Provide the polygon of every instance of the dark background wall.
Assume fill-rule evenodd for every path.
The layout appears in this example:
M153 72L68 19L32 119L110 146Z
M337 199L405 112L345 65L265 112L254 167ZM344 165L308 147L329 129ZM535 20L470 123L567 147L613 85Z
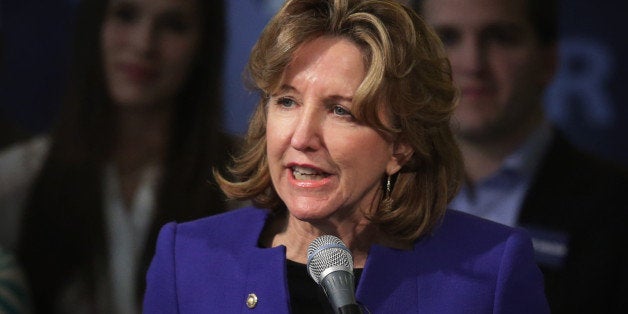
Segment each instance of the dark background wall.
M548 116L562 129L575 144L602 157L628 165L628 105L628 59L628 40L623 32L628 16L628 3L615 0L563 0L561 7L561 66L555 82L548 91L546 99ZM70 52L73 11L77 0L1 0L0 24L3 38L2 65L0 69L0 112L10 121L32 133L45 132L50 128L61 100L66 79L66 69L71 58ZM225 63L225 90L227 131L239 134L244 133L249 116L257 98L243 87L241 76L249 51L266 22L282 2L281 0L227 0L228 26L227 59Z
M8 122L12 122L30 132L42 132L48 129L57 110L65 84L67 64L70 59L71 36L69 31L73 17L75 1L65 0L0 0L0 21L2 41L2 52L0 62L0 112Z

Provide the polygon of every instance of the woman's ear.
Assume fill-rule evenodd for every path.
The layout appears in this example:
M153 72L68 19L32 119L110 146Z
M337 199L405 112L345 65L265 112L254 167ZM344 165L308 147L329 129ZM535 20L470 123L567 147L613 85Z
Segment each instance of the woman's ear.
M394 174L400 170L411 158L414 152L411 146L406 143L396 142L393 147L393 153L389 162L386 168L386 171L388 175Z

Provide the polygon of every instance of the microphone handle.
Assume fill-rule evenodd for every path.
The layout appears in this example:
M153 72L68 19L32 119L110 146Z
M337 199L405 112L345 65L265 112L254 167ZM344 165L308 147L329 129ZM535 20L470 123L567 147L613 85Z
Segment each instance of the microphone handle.
M363 313L359 305L355 304L348 304L338 308L338 312L336 313L343 314L361 314Z
M355 299L354 286L354 277L352 273L344 270L335 270L324 276L321 281L320 284L323 288L335 313L337 314L342 313L361 313L359 308ZM346 308L347 312L341 312L342 308ZM352 306L356 307L358 311L355 311Z

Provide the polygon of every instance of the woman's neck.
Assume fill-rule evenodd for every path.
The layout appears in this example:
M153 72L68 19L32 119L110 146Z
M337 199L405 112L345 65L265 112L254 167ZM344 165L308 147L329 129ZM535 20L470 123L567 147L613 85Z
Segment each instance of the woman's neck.
M146 110L123 108L119 109L116 113L116 128L114 135L113 149L111 159L117 171L122 197L128 209L131 206L135 193L140 183L143 170L150 165L160 165L163 161L168 147L171 116L170 110L160 108L156 109Z
M116 129L114 133L113 153L112 158L118 169L122 172L132 171L142 168L148 164L160 161L163 159L169 139L171 115L171 111L162 107L155 109L134 109L122 108L116 112Z
M359 268L363 268L371 245L376 242L377 234L373 226L366 218L362 218L355 221L343 221L342 223L334 224L327 222L322 224L301 221L288 214L284 216L274 218L270 223L262 238L262 243L268 247L275 247L281 245L286 246L286 259L305 264L307 261L307 249L311 242L318 237L325 234L331 234L340 238L351 251L354 261L354 267Z

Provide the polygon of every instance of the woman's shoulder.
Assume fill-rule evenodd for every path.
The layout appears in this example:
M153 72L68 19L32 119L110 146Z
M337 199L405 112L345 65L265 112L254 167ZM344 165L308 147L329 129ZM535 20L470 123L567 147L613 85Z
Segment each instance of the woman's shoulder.
M519 252L515 254L524 254L533 256L532 242L527 232L521 228L511 227L491 221L465 213L453 210L448 210L442 221L424 241L419 241L418 245L424 245L432 247L448 248L450 252L458 252L454 255L464 258L480 258L497 259L501 258L503 253L513 250Z
M434 230L430 236L416 244L416 251L425 256L430 256L430 263L437 265L448 265L453 269L462 269L485 275L489 278L502 276L506 278L520 276L511 274L505 275L508 270L516 270L531 277L521 282L533 281L540 278L540 271L536 265L533 247L531 239L527 232L521 228L507 226L468 214L452 210L449 210L440 225Z
M164 230L169 229L178 241L200 241L218 246L229 246L251 242L256 243L265 224L268 214L267 210L249 206L202 218L182 223L172 222L163 227L162 232L169 232Z
M396 289L398 284L408 278L416 279L408 281L408 289L388 299L397 304L406 296L408 303L419 302L427 309L455 308L462 305L470 312L486 312L492 308L498 311L518 313L524 309L532 313L547 313L547 306L543 292L543 282L542 275L535 262L531 242L523 230L506 226L463 213L450 210L432 232L416 242L413 250L402 251L376 249L376 255L369 265L387 265L387 272L365 272L366 276L374 276L377 282L394 285ZM416 291L428 291L429 293L416 293ZM390 271L402 268L402 272ZM365 277L364 282L370 279Z
M438 228L447 230L440 232L445 232L449 234L465 237L473 234L475 238L504 238L509 236L514 233L516 234L525 233L523 229L512 227L495 222L466 213L450 209L446 213L444 218L441 224Z
M209 216L186 222L179 224L179 228L192 229L203 228L209 225L211 225L217 228L224 228L229 229L238 226L243 226L253 224L257 221L265 219L269 212L265 209L258 208L253 206L248 206Z
M24 142L17 143L0 152L0 202L6 198L13 200L17 196L19 196L24 193L29 189L32 182L39 172L49 151L50 143L48 136L38 136Z
M48 153L50 145L49 137L45 136L36 136L26 141L16 143L0 151L0 217L4 217L0 221L0 243L12 248L16 245L22 214L27 196L42 167Z
M16 143L0 151L0 172L3 178L6 178L6 176L20 171L35 172L39 169L45 158L49 150L50 144L50 137L43 135L41 136L36 136L26 141ZM24 176L21 172L19 175Z

